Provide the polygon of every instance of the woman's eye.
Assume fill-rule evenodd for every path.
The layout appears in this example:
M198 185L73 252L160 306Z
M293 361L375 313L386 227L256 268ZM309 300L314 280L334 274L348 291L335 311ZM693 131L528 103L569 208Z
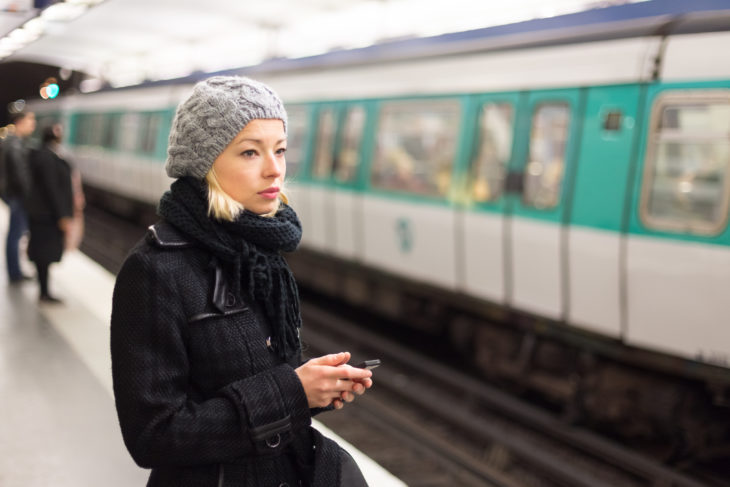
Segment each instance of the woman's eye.
M284 148L281 148L276 151L276 154L281 155L283 155L286 151L288 149Z
M255 156L256 152L253 150L247 150L240 153L245 157L251 157Z

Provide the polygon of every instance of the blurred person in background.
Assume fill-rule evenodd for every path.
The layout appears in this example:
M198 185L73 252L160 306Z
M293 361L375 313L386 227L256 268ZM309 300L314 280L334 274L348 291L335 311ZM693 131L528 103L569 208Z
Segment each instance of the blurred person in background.
M36 125L34 112L22 112L11 115L11 122L14 127L14 133L10 132L3 142L2 158L0 165L0 195L9 208L9 221L6 244L6 257L8 277L11 283L18 283L31 278L23 274L20 266L19 251L19 244L20 240L27 230L28 224L24 206L30 187L30 172L28 166L28 138L34 132Z
M166 172L176 180L160 200L158 212L162 220L150 228L145 238L130 252L117 278L113 298L111 325L112 368L116 406L124 441L134 460L142 467L153 468L147 486L212 485L223 486L360 487L368 485L350 454L311 426L311 416L325 409L338 409L371 386L371 371L348 366L349 352L320 356L302 364L299 332L301 324L297 286L282 253L295 250L301 238L301 224L281 191L286 171L286 112L280 98L266 85L242 77L215 77L197 84L189 98L179 105L170 131Z
M39 301L47 303L61 303L59 299L49 293L49 268L51 263L60 261L65 247L66 235L70 230L74 211L74 195L72 187L72 167L60 154L60 146L62 139L62 125L56 124L43 128L41 136L42 148L31 152L30 159L31 188L27 202L30 233L30 240L28 246L28 257L36 266L40 288Z

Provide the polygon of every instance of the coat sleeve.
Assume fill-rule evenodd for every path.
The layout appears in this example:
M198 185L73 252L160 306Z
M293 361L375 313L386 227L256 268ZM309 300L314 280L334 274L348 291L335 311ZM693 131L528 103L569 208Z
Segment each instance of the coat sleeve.
M182 328L186 321L173 279L152 263L148 256L133 252L127 259L118 276L114 292L111 325L112 370L116 405L125 444L136 462L142 467L189 466L227 462L244 456L277 454L291 441L294 434L312 423L305 393L294 369L284 364L223 387L212 397L205 400L195 400L189 389L189 364Z

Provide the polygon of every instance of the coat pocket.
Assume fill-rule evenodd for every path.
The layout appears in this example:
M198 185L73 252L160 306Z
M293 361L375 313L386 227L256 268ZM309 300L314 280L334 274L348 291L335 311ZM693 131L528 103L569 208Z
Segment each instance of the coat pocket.
M261 334L255 316L248 307L243 307L220 313L201 313L190 319L188 325L188 350L190 362L190 373L193 384L200 390L211 393L232 382L249 376L252 372L252 360L250 346Z

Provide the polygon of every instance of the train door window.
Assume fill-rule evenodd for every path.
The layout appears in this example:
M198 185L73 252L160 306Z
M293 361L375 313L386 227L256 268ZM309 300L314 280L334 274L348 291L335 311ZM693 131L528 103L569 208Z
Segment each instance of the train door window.
M158 113L147 113L140 116L140 122L141 128L139 144L139 150L145 154L154 154L156 149L156 144L159 127L162 121L162 116Z
M312 174L315 178L320 179L328 178L331 174L334 157L334 139L336 130L334 109L329 108L322 109L319 115L314 165L312 170Z
M333 172L337 181L345 183L353 181L357 176L357 169L359 165L361 145L365 120L365 110L361 107L351 107L346 113L342 131L340 136L339 147L334 163Z
M482 108L479 121L479 131L477 135L477 147L475 155L471 163L471 194L474 201L481 202L493 201L499 198L502 193L506 167L511 156L513 133L513 106L508 103L498 103L488 102Z
M305 107L301 106L287 108L288 113L287 128L287 150L286 154L287 172L288 177L296 176L300 170L300 166L304 159L305 142L307 122L307 111Z
M539 209L549 209L558 205L560 198L565 168L565 162L570 120L570 107L564 103L545 103L537 106L533 114L530 136L529 151L529 157L525 171L523 201L525 205L532 206Z
M725 89L692 94L680 93L667 93L657 98L653 108L645 164L645 175L642 188L642 221L650 228L698 234L716 234L723 230L727 222L730 178L730 92Z
M378 188L432 196L445 196L449 189L453 164L456 154L461 108L458 100L436 100L395 101L384 103L381 110L377 133L376 148L371 178L372 185Z
M119 129L119 118L116 114L107 115L107 119L106 123L104 127L104 132L102 138L102 146L106 148L115 148L118 139Z
M90 121L87 127L88 135L88 141L89 145L98 146L102 146L103 143L104 129L106 122L105 114L101 113L95 113L90 115Z
M76 125L73 140L74 145L86 145L88 142L88 137L89 133L88 129L90 120L89 114L82 113L77 116L76 121Z
M120 122L120 150L126 152L136 152L139 136L140 114L136 113L126 113L122 115Z

